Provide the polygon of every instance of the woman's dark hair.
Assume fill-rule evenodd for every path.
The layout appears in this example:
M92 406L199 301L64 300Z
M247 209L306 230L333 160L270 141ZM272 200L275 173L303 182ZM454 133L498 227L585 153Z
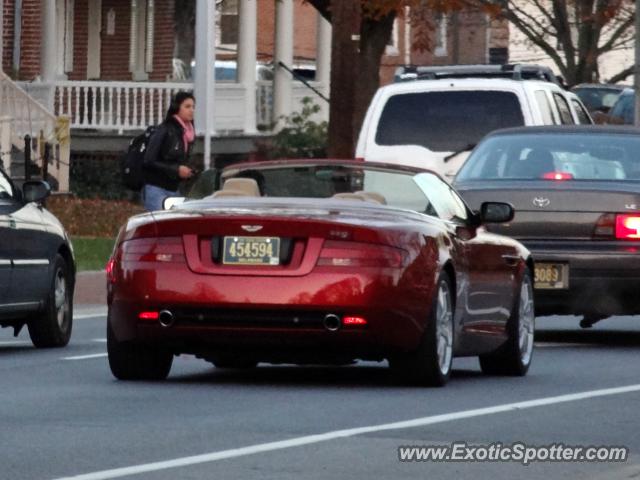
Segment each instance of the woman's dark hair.
M165 122L171 118L178 113L183 102L188 99L192 99L195 103L195 98L193 94L189 92L185 91L179 91L174 95L172 99L168 110L165 117Z

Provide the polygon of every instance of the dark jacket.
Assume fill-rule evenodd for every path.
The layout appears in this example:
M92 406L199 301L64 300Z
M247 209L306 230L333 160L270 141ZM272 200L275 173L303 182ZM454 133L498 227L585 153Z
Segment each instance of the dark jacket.
M172 191L178 191L180 180L178 170L180 165L187 165L191 146L185 151L183 137L184 129L175 119L171 118L164 121L153 134L150 139L144 159L144 173L145 183L157 186Z

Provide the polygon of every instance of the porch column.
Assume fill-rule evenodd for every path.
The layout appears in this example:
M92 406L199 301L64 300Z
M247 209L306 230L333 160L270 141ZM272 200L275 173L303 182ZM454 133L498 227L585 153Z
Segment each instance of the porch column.
M275 42L274 69L274 100L273 121L280 123L281 121L280 117L290 115L292 108L292 98L293 94L292 85L292 75L278 64L281 62L291 69L293 62L293 33L294 11L293 0L281 0L276 2Z
M331 39L332 35L331 28L331 24L319 13L317 13L317 26L316 49L316 76L315 80L320 83L320 88L327 98L331 98L330 87L331 46ZM325 118L328 118L329 104L321 99L318 102Z
M47 83L55 81L56 73L57 69L56 62L58 58L57 49L58 42L57 27L56 2L52 0L42 0L41 5L42 24L41 55L41 66L40 70L42 81Z
M196 6L195 37L195 54L196 66L194 91L196 99L195 119L197 132L204 135L204 167L209 169L211 162L211 136L214 132L214 97L215 77L214 73L215 53L215 20L216 12L215 3L208 0L197 0Z
M256 124L256 68L257 46L257 0L240 0L239 5L239 27L238 50L238 82L244 86L245 90L245 101L244 126L243 128L245 133L254 133L257 131Z

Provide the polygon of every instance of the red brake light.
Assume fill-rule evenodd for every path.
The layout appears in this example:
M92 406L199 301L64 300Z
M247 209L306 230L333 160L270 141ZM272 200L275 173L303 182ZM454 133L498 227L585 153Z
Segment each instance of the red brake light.
M367 322L365 318L357 316L344 316L342 322L343 326L363 326L367 325Z
M114 258L110 258L106 265L105 272L106 270L107 281L112 284L116 282L115 273L115 260Z
M152 311L150 312L141 312L139 315L139 319L142 320L147 320L154 321L159 319L159 312Z
M181 237L164 237L162 238L144 238L125 241L122 245L123 254L122 258L123 262L131 261L148 262L179 263L185 263L184 249Z
M617 239L640 240L640 214L620 214L616 215L615 236Z
M377 267L400 268L405 264L406 252L398 248L374 244L370 244L358 242L338 241L325 241L317 263L318 266L355 267Z
M570 180L574 178L573 174L566 172L547 172L542 175L542 178L548 180L555 180L559 181L566 180Z

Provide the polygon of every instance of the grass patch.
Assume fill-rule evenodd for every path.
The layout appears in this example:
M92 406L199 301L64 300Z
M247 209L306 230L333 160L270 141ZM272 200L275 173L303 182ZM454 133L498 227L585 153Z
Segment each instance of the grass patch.
M104 270L107 262L112 252L115 238L89 237L80 237L76 236L71 238L76 259L76 266L78 271L95 270Z

